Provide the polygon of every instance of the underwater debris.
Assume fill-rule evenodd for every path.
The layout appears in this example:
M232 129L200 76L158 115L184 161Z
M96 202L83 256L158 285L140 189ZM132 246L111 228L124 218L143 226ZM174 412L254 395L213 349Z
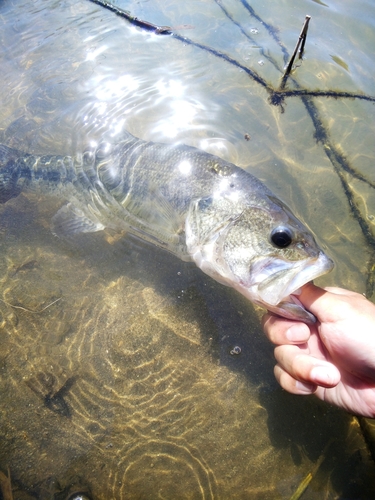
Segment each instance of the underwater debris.
M30 313L36 314L40 314L50 307L54 304L61 300L62 297L59 297L42 308L43 309L37 310L32 310L19 305L12 304L2 299L0 299L0 301L9 306L15 309L19 309Z
M294 494L290 497L290 500L299 500L307 488L312 479L312 473L309 472L303 480L302 480Z
M42 399L45 406L52 411L62 416L69 418L71 417L71 412L69 407L64 398L71 388L77 379L76 375L69 377L61 387L56 391L56 378L51 372L40 372L34 377L25 381L26 385L38 396Z

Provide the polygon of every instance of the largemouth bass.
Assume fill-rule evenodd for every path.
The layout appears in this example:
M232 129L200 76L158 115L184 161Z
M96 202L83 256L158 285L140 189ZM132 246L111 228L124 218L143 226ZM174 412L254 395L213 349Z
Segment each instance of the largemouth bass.
M33 155L0 145L0 202L4 203L28 188L57 196L68 201L53 218L53 232L59 235L98 231L107 228L123 230L165 249L186 261L194 261L201 270L219 282L234 288L252 301L284 317L312 322L316 319L301 306L296 295L300 286L333 269L333 263L318 246L311 233L265 185L246 171L217 157L185 145L168 145L143 141L129 134L123 141L113 146L105 142L75 157L54 155L46 156Z

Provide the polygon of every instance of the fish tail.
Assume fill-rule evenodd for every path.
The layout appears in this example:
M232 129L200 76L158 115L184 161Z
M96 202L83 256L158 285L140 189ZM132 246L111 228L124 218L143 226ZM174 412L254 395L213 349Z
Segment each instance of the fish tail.
M24 155L20 152L4 145L0 145L0 203L4 203L20 194L22 187L18 183L21 173L21 166L19 159Z

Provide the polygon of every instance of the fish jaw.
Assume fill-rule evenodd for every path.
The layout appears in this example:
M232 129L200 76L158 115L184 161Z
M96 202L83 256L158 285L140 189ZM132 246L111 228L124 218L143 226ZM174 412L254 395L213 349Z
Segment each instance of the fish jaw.
M327 273L333 269L334 263L327 255L320 251L316 258L312 257L298 262L290 262L274 259L261 259L253 266L251 283L247 285L240 282L231 285L245 296L254 302L264 307L268 310L288 319L303 321L309 323L315 323L316 319L311 313L307 311L298 299L299 289L309 282Z
M320 250L319 255L297 262L282 262L276 260L268 263L263 267L262 273L256 273L254 270L254 275L257 276L257 292L261 300L265 303L274 306L285 300L293 294L304 285L322 275L327 273L333 269L334 265L333 261Z

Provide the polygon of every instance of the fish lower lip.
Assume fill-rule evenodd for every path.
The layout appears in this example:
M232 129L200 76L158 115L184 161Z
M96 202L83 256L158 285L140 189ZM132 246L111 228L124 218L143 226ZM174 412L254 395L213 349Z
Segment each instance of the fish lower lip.
M274 306L282 302L290 301L291 294L297 297L301 287L307 283L328 272L333 268L333 261L322 252L320 252L317 258L305 262L290 268L286 268L274 273L274 277L270 274L269 278L259 285L258 290L259 295L265 303Z

